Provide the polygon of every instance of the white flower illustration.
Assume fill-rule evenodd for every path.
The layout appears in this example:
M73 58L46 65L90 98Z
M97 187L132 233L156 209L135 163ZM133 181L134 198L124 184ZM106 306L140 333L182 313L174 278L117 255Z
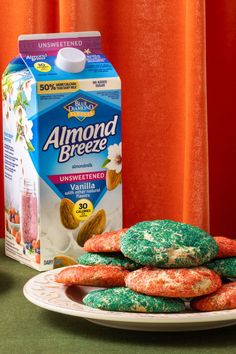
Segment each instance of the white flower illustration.
M121 143L118 144L120 145L116 144L112 145L108 147L108 159L111 161L107 163L106 167L111 170L115 170L117 172L115 173L120 173L122 169L122 152Z
M33 134L32 130L33 124L31 120L25 120L25 122L23 126L24 134L26 141L29 141L33 139Z
M7 98L3 99L3 118L4 116L7 120L15 116L14 115L12 100L11 101L10 96L7 92L4 96Z
M20 83L21 82L17 81L13 83L11 89L10 96L12 101L16 101L19 90L19 87Z
M10 131L15 133L15 116L13 108L9 103L10 102L6 99L4 99L3 102L3 110L4 126L7 131Z
M24 109L21 105L19 105L16 110L17 118L18 116L18 121L21 119L25 121L26 119L27 121L26 114L26 113Z
M34 148L30 141L31 140L33 139L33 131L32 133L33 122L27 119L25 111L21 105L20 104L17 108L16 112L17 116L16 127L17 125L17 130L16 141L19 141L23 143L25 148L30 151L34 151Z
M32 87L31 87L33 83L33 79L28 79L30 80L26 80L23 84L23 89L26 97L29 102L31 99Z
M3 117L7 119L9 118L9 104L7 99L3 99Z

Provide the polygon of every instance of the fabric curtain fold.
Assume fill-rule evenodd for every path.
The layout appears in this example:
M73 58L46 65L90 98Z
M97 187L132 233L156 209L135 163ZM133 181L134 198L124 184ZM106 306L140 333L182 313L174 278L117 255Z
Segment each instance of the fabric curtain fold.
M214 148L211 144L217 140L210 131L210 163L208 159L208 136L206 56L208 67L213 59L206 46L206 39L212 38L212 27L215 23L210 12L212 6L209 1L199 0L157 0L144 1L106 0L21 0L2 0L0 9L2 25L0 29L1 49L0 68L2 72L6 65L17 53L17 35L25 33L40 33L98 30L102 33L102 45L105 53L121 76L123 91L123 179L124 225L129 226L139 221L161 218L187 222L209 231L209 189L208 168L217 157L213 156ZM209 68L208 80L212 80L208 87L208 112L212 115L216 114L219 122L220 117L213 108L213 97L218 97L213 77L216 70ZM217 217L218 221L211 220L214 233L226 230L219 220L222 210L214 211L214 204L210 201L212 215ZM210 178L211 197L217 203L217 191L212 190ZM1 182L1 207L3 210L3 188ZM4 218L1 214L1 234L3 234ZM232 232L234 220L226 231ZM214 174L210 171L210 177L216 182ZM220 7L220 1L216 1L215 6ZM209 93L209 86L214 94ZM214 118L210 117L211 126ZM205 22L209 20L210 26Z
M209 203L208 162L208 142L207 117L206 76L206 59L205 24L205 5L204 1L186 1L185 36L185 130L184 173L183 220L188 223L191 223L196 225L200 224L204 229L209 230Z
M127 227L142 219L167 218L187 222L208 229L209 220L208 205L208 182L206 92L205 57L205 9L203 0L194 2L184 1L171 2L166 0L145 2L139 1L113 1L108 8L106 1L102 0L94 1L90 0L70 1L60 0L61 26L62 31L97 29L101 31L104 50L122 78L123 94L123 162L124 222ZM76 22L74 13L78 14Z
M235 65L236 61L236 1L226 0L217 0L213 2L210 0L206 0L206 35L207 55L208 115L209 139L209 175L210 183L209 187L210 199L211 223L211 230L213 234L224 234L236 237L236 221L235 214L236 192L235 182L236 180L236 166L235 162L236 154L236 141L235 137L236 125L236 110L235 97L236 93L235 89L236 75Z

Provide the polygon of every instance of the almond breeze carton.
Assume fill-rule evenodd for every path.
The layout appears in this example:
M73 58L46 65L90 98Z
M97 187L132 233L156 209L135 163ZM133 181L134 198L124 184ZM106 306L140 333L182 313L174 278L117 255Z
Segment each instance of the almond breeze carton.
M121 147L121 82L114 68L101 51L99 32L82 32L39 35L23 35L19 37L19 56L10 63L3 74L2 85L3 99L4 145L5 215L5 245L6 255L38 270L46 270L66 264L74 264L81 253L85 241L95 234L122 228Z

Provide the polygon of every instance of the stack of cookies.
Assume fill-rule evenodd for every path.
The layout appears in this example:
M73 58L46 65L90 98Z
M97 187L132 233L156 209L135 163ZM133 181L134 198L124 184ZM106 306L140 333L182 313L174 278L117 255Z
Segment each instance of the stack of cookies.
M215 236L217 237L213 237L216 242L218 246L218 252L215 259L205 265L208 267L218 273L221 277L231 278L235 278L236 276L236 240L235 240L220 236Z
M234 282L236 275L236 240L230 239L226 237L218 236L213 237L218 246L218 252L215 258L211 261L205 264L206 267L214 271L221 277L224 282L230 279L232 282L223 285L214 293L209 295L202 298L196 299L191 304L193 309L201 311L214 311L228 309L232 309L236 308L236 282Z
M68 285L86 285L104 287L109 289L91 291L83 300L86 305L104 310L142 312L180 312L185 310L185 304L183 298L191 299L191 305L193 309L203 311L210 311L236 307L236 283L233 282L222 286L221 276L235 276L235 266L231 264L236 258L234 257L213 260L217 257L222 256L223 249L220 245L220 240L212 237L202 230L193 226L168 220L156 220L154 221L138 223L130 228L94 236L87 241L84 246L86 253L77 260L80 265L63 269L56 277L56 281ZM230 266L234 271L220 274L216 268L216 263L220 261L228 262L230 260Z

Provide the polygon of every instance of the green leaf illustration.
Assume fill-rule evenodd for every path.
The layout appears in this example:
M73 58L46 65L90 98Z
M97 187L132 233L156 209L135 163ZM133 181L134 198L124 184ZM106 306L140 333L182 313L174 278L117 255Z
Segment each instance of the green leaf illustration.
M29 104L27 100L28 99L24 99L23 101L23 98L22 91L19 91L17 95L17 96L16 100L14 104L14 108L15 110L20 106L21 106L25 109Z
M8 93L11 93L12 88L13 84L11 80L9 78L6 82L7 90Z
M2 99L5 100L7 99L7 92L4 90L2 90Z
M26 141L27 147L29 152L34 152L35 150L35 149L30 141Z
M15 100L14 107L15 111L16 110L20 104L21 106L22 104L22 95L20 91L17 95L16 102Z
M101 167L103 168L107 167L106 166L111 160L107 158L107 160L106 158Z

